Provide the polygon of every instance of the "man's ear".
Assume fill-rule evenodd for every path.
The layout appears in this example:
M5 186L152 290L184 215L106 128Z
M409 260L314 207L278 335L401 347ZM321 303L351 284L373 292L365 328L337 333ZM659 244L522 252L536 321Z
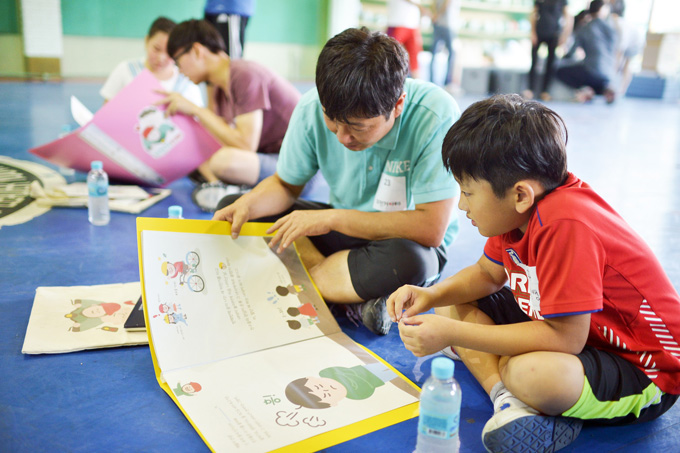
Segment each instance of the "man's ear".
M544 191L538 182L531 180L522 180L517 182L513 188L513 194L516 211L520 214L524 214L530 211L536 203L538 196Z
M399 98L395 106L394 111L394 118L398 118L403 111L405 102L405 98L406 94L404 91Z

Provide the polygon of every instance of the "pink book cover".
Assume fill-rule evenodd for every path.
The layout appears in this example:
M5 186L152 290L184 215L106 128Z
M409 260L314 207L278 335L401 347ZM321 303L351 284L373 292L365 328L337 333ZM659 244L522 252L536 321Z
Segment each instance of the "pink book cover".
M221 145L195 118L182 114L165 117L165 106L155 106L154 103L164 97L154 90L163 90L162 86L148 70L144 70L127 86L95 113L91 121L66 136L29 151L34 154L54 164L84 172L90 171L90 161L101 160L111 180L156 187L165 185L188 174L209 158Z

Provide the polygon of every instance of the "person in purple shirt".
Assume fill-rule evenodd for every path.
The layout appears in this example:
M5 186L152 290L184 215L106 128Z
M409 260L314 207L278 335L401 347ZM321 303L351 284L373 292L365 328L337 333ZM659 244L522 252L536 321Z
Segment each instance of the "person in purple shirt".
M196 117L204 127L222 143L223 147L198 169L207 182L220 181L230 184L252 186L274 173L280 147L294 108L300 98L300 93L291 83L260 64L249 61L231 59L226 53L223 39L214 27L205 20L189 20L177 25L170 35L167 46L169 55L174 59L181 72L195 83L207 82L208 88L209 108L198 107L177 93L165 93L165 98L157 103L167 105L167 114L181 113Z

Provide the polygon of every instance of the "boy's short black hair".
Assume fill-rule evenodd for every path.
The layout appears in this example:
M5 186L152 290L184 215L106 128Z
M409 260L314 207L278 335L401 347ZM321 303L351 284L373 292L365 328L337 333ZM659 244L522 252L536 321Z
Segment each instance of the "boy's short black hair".
M452 126L444 139L442 153L444 165L459 181L469 178L489 181L495 195L500 198L520 180L531 179L539 181L548 192L564 183L568 175L567 169L566 145L568 136L564 122L558 114L539 102L525 100L518 95L497 95L472 104Z
M155 34L159 32L163 32L169 35L176 25L174 21L166 17L160 16L152 23L147 34L147 38L152 38Z
M223 38L212 24L204 20L199 20L191 19L183 22L175 26L169 36L167 47L168 54L173 57L181 51L186 50L197 42L204 46L211 52L216 54L222 51L226 51L226 47Z
M395 40L380 32L372 32L363 26L361 29L350 28L331 38L325 45L318 59L316 69L316 85L321 103L327 116L332 120L347 121L349 117L360 118L373 118L382 115L388 118L402 93L408 70L408 56L402 46Z

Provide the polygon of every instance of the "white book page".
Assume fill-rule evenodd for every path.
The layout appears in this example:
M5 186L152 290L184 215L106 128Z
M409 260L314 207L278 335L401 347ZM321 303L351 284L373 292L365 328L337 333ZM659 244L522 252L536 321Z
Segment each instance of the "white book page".
M174 369L206 363L341 331L304 270L294 250L290 248L281 255L274 253L267 245L268 238L243 236L235 240L228 235L184 233L144 230L142 234L142 251L148 322L159 366L163 374Z
M349 338L342 333L258 352L206 365L165 373L167 381L187 416L200 432L214 451L242 451L247 453L270 451L389 411L418 401L418 392L410 387L387 366L353 344ZM333 404L324 408L305 407L291 401L287 396L315 388L318 383L326 385L326 400ZM300 390L293 390L296 380ZM330 375L334 378L323 378Z

